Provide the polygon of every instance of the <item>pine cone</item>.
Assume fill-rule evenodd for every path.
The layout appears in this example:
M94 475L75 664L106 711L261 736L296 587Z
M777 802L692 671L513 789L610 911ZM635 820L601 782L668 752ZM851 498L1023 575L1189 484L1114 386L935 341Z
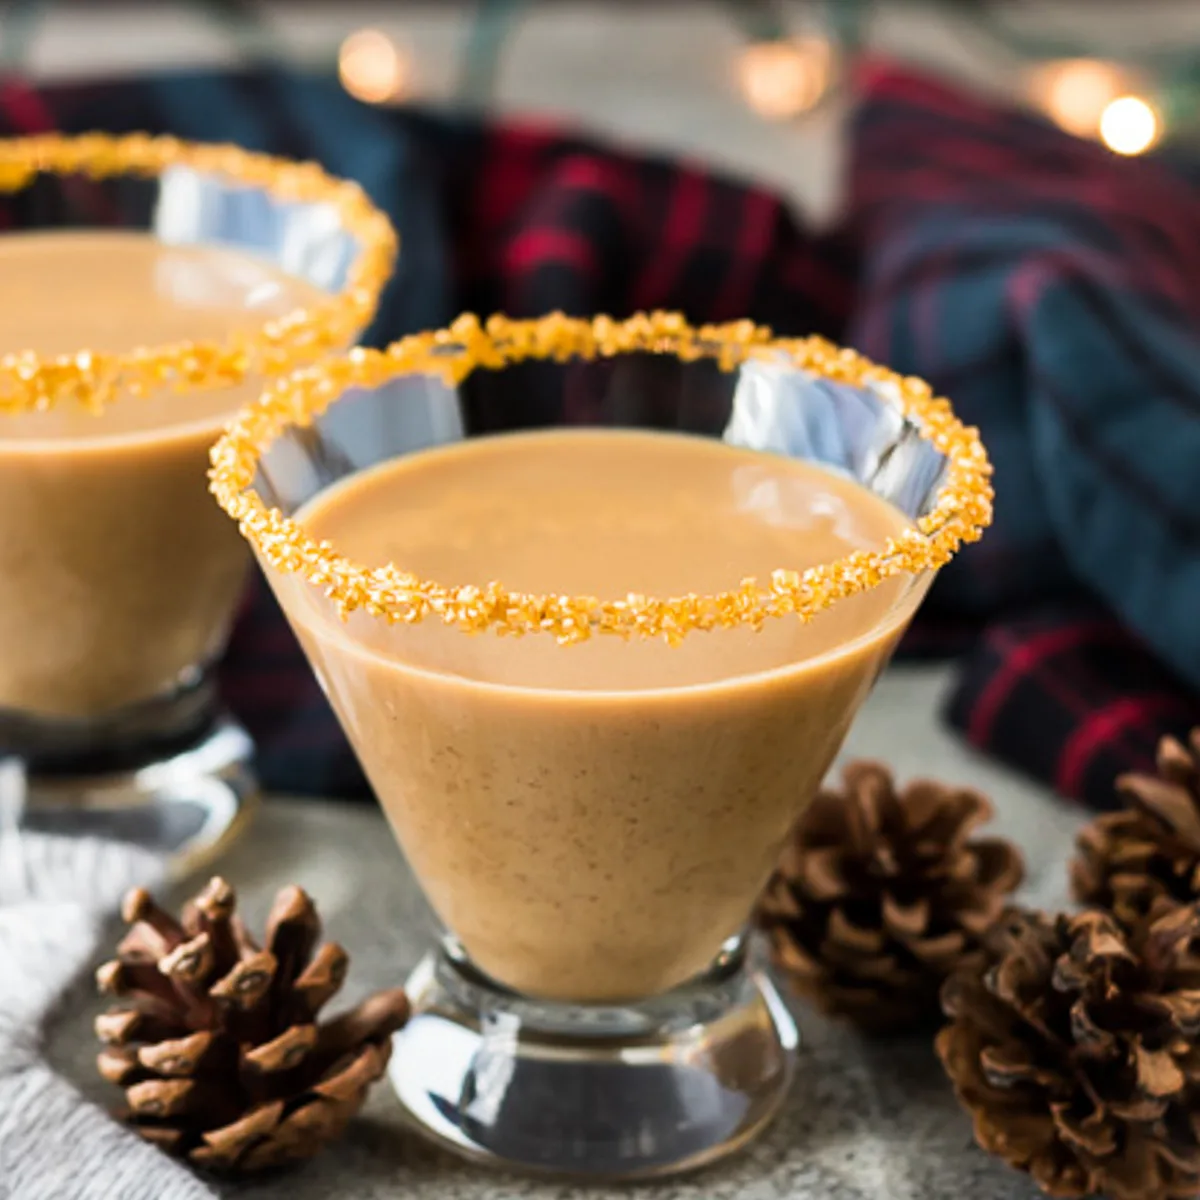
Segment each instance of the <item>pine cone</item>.
M117 948L118 957L96 972L100 991L127 999L96 1019L96 1033L106 1047L97 1058L101 1075L124 1088L129 1111L122 1115L142 1137L198 1166L221 1170L251 1171L309 1157L340 1134L362 1103L370 1084L381 1077L391 1052L390 1034L407 1020L408 1004L402 989L379 993L327 1024L316 1024L319 1009L341 988L349 961L343 948L330 942L315 949L321 926L311 899L295 886L279 891L268 919L264 949L257 946L235 914L235 892L217 877L185 908L180 922L161 909L143 888L126 896L122 915L133 927Z
M1125 774L1117 780L1117 788L1128 804L1125 809L1096 817L1079 835L1071 870L1074 893L1085 904L1109 910L1126 929L1136 928L1176 904L1189 904L1200 899L1200 726L1191 732L1188 747L1171 737L1162 738L1157 752L1157 774Z
M1131 939L1109 914L1092 911L1073 916L1015 913L990 938L990 962L958 973L944 985L943 1005L952 1022L937 1037L936 1048L960 1100L973 1116L976 1139L983 1148L1030 1175L1050 1196L1073 1197L1102 1194L1117 1200L1180 1200L1200 1193L1200 907L1176 907Z
M976 792L920 780L898 793L888 770L880 764L858 761L845 768L843 791L823 790L800 818L759 906L759 923L768 931L776 962L797 992L831 1015L843 1017L872 1032L890 1032L934 1022L939 1018L938 993L944 978L965 958L980 953L982 936L999 917L1023 874L1021 855L1010 843L999 839L969 841L970 831L993 815L990 803Z

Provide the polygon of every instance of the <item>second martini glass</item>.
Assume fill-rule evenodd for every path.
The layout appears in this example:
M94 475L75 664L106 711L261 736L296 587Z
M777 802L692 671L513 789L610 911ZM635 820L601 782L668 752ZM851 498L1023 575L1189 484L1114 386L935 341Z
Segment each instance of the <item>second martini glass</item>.
M357 185L332 179L314 166L277 160L231 147L187 144L170 138L89 136L0 140L0 186L21 227L0 234L0 640L0 756L20 764L25 796L19 827L59 835L92 835L140 843L183 872L217 850L237 827L254 790L250 739L217 703L214 671L246 582L250 556L205 492L208 450L226 420L272 376L355 341L370 319L395 256L395 234Z
M777 340L749 323L697 330L670 313L628 320L459 321L453 328L322 364L289 379L243 412L214 450L213 490L255 548L445 933L409 981L415 1016L397 1038L391 1078L410 1121L446 1145L481 1161L592 1178L634 1178L699 1166L741 1145L775 1113L793 1077L796 1026L746 942L747 921L790 827L821 781L855 714L939 567L990 520L989 465L978 441L928 389L819 340ZM458 440L462 428L486 429L501 417L508 424L561 427Z

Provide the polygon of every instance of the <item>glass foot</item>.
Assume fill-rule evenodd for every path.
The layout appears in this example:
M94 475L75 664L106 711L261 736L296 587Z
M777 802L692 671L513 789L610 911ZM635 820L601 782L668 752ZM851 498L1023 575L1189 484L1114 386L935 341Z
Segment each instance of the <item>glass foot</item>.
M395 1038L389 1076L410 1123L442 1145L471 1159L514 1170L543 1172L585 1179L626 1180L676 1173L703 1166L741 1147L768 1123L782 1102L792 1081L798 1038L796 1026L769 977L747 966L741 939L731 942L708 974L670 993L631 1005L593 1006L534 1001L502 988L476 970L452 940L424 959L407 983L414 1016Z
M140 765L78 772L48 771L26 761L23 804L17 823L19 830L64 837L98 837L132 844L165 858L170 877L181 878L204 867L221 854L242 831L258 798L257 782L252 770L253 744L243 728L227 718L220 718L189 746L174 746L166 756Z

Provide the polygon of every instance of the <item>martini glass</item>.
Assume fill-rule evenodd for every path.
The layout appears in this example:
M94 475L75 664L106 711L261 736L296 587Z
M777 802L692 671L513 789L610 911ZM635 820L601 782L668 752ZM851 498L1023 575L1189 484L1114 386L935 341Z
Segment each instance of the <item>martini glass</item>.
M253 544L441 925L440 937L408 980L414 1016L396 1040L390 1076L409 1122L442 1144L479 1161L588 1179L633 1179L697 1167L739 1147L773 1116L793 1080L798 1034L747 933L753 907L792 824L820 784L856 712L940 566L990 521L989 464L978 441L928 389L819 340L777 340L749 323L695 330L674 314L628 319L461 320L452 328L328 362L289 378L243 412L213 451L213 492Z
M17 828L66 836L95 835L140 844L182 873L212 855L238 827L255 792L250 739L218 704L213 673L244 589L251 556L206 495L207 451L226 420L270 378L332 349L346 349L368 323L395 256L395 235L356 185L330 179L314 166L283 162L230 147L190 145L166 138L89 136L0 140L0 188L15 219L0 242L0 619L0 757L19 764L23 778Z

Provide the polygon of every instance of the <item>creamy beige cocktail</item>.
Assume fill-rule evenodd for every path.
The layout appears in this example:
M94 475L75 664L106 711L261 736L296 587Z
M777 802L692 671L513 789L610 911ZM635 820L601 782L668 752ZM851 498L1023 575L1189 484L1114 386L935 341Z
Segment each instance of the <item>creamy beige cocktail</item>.
M248 557L236 531L212 503L205 486L208 450L226 419L264 386L258 377L231 387L135 396L117 393L99 413L68 403L46 411L0 415L0 707L52 718L93 718L170 691L183 673L206 663L220 649L244 582ZM217 246L167 246L148 233L91 230L0 234L0 354L31 351L44 359L79 351L128 352L137 346L226 339L289 312L312 306L320 291L254 256Z
M815 789L918 598L910 579L900 576L802 623L792 620L691 636L681 644L597 639L565 648L546 638L470 637L436 623L390 627L358 613L345 626L306 586L291 580L279 590L284 606L433 905L477 964L499 982L530 995L597 1003L654 995L701 972L743 924L796 814ZM671 595L718 590L729 579L766 576L782 561L803 569L861 549L879 549L906 524L904 516L863 488L810 464L725 446L711 439L636 432L567 431L490 437L394 460L325 491L298 515L305 528L359 561L401 563L420 575L541 592Z

